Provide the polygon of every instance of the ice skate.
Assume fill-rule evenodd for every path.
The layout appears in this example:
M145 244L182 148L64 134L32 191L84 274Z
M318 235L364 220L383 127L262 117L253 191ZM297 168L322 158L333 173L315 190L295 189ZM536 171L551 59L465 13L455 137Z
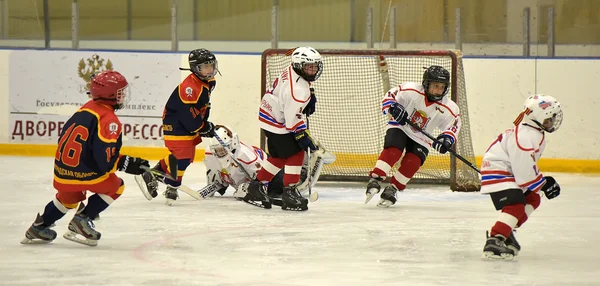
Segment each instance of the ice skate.
M486 232L487 239L483 250L483 254L482 258L487 259L493 259L512 260L514 257L514 251L507 246L505 242L507 240L501 235L496 235L491 237L490 238Z
M158 181L157 179L151 172L147 171L140 175L136 175L135 178L136 182L138 185L142 193L148 200L152 200L154 198L158 196Z
M380 196L380 200L377 205L378 207L387 208L395 204L396 200L396 194L398 190L393 184L390 184L386 186L384 190Z
M48 243L52 241L57 237L57 233L49 227L44 227L43 225L44 221L42 216L38 213L35 221L25 233L25 238L21 242L21 244L37 244Z
M516 239L515 234L516 230L513 230L510 235L506 240L505 243L509 249L513 250L514 254L514 256L517 256L521 248L520 245Z
M167 186L167 187L164 193L162 194L164 195L166 199L165 204L169 206L170 206L177 200L178 196L177 188L171 186Z
M243 199L243 201L249 204L259 207L263 208L268 209L272 208L272 204L266 193L264 186L259 180L254 180L250 182L246 191L247 192Z
M375 177L377 178L371 178L368 183L367 187L366 194L365 204L367 204L375 195L379 193L381 188L380 183L380 182L384 181L379 177Z
M68 226L68 231L62 236L66 239L78 243L90 246L96 246L101 236L101 233L95 230L95 226L91 219L86 215L78 211L70 222Z
M289 186L284 188L282 199L282 210L300 211L304 211L308 210L308 200L302 196L295 186Z

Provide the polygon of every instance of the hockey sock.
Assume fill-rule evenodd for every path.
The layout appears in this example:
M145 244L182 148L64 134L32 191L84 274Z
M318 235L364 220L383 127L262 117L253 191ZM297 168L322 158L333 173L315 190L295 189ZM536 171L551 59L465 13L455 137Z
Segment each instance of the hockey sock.
M181 184L182 179L187 168L191 163L191 159L187 158L188 159L177 159L177 165L176 176L177 180L176 181L165 178L164 182L168 185L175 187L179 187ZM175 177L173 173L171 173L172 171L169 166L172 165L168 162L169 158L169 157L162 159L159 163L160 168L166 171L163 172L170 174L174 177Z
M407 184L410 180L415 174L421 166L421 159L416 155L412 153L406 153L400 164L400 166L397 172L395 172L390 182L395 186L401 191L405 189Z
M44 221L42 225L44 227L48 227L63 217L67 213L70 208L64 205L55 197L52 201L47 204L42 215L41 215ZM77 206L77 204L74 204L73 208Z
M285 158L275 158L271 157L264 161L263 160L262 168L258 171L256 179L264 183L271 181L276 174L284 167L285 163Z
M370 178L379 177L385 179L392 167L400 158L402 155L402 150L396 147L386 147L381 153L376 163L375 167L369 174Z
M512 204L503 207L500 216L497 221L494 225L491 230L491 237L499 234L507 238L509 237L514 227L517 226L518 218L522 217L525 213L525 206L522 204Z
M541 200L539 194L534 192L530 192L525 198L526 201L524 214L521 216L517 224L517 227L519 227L527 221L528 217L532 214L534 210L538 208L541 202Z
M304 157L305 151L301 151L287 158L285 163L284 174L283 182L284 186L288 186L296 184L299 182L302 168L302 165L304 161Z

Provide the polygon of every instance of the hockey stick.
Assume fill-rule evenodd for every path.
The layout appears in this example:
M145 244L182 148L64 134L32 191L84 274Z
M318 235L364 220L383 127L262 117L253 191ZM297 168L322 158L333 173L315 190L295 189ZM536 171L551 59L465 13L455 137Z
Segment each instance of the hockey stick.
M164 184L167 184L163 181L166 179L170 179L173 180L171 176L158 170L148 167L144 166L140 167L145 171L150 173L159 181ZM180 185L177 189L180 190L194 198L198 200L204 199L199 193L184 185ZM138 185L140 184L138 181Z
M309 200L310 202L314 202L318 200L319 196L317 191L313 192L312 189L312 182L310 166L311 160L311 156L312 150L311 152L310 147L307 151L307 153L308 159L307 157L309 169L307 173ZM308 131L309 129L309 115L306 115L306 125Z
M249 180L253 180L254 179L242 165L234 156L228 148L224 141L220 138L218 134L214 134L214 138L218 141L225 150L229 156L237 166L245 175ZM263 188L259 188L259 190L265 199L263 203L264 208L270 209L271 207L271 203L269 198L267 194L265 193ZM247 202L251 204L253 203Z
M449 152L464 163L479 173L480 173L480 171L476 166L460 155L455 152L454 150L450 149L447 151ZM437 141L437 139L433 137L433 136L422 129L414 123L411 121L407 120L406 122L412 127L430 139L434 141Z

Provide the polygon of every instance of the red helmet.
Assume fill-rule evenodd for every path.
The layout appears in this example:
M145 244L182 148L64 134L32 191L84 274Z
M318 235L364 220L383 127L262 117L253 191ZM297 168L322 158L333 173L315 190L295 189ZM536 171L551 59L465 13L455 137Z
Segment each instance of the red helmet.
M110 105L117 109L122 108L129 98L129 94L128 83L125 77L117 71L107 70L99 73L92 77L90 85L90 94L93 100L102 103Z

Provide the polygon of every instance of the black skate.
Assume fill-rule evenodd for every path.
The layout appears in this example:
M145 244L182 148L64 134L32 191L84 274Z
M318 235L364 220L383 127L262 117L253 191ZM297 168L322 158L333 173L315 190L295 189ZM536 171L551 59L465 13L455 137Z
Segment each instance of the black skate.
M149 171L147 171L142 174L135 176L135 180L144 196L149 200L151 200L158 196L158 179Z
M21 242L21 244L37 244L48 243L52 241L57 237L57 233L49 227L44 227L43 225L44 221L42 216L38 213L35 221L25 233L25 238Z
M373 198L373 196L379 193L381 188L380 184L383 180L382 178L378 177L374 178L371 178L368 183L366 193L365 205L366 204Z
M495 259L512 260L514 257L514 251L507 246L505 242L507 240L501 235L496 235L490 238L486 232L487 239L483 250L483 254L482 258L487 259Z
M177 188L170 186L167 185L167 187L164 193L162 194L164 195L166 199L165 204L169 206L171 206L178 197L178 195Z
M304 211L308 210L308 200L302 196L298 190L295 186L284 187L282 198L282 210L300 211Z
M243 201L254 206L261 207L261 208L270 209L272 208L272 204L269 198L266 193L264 186L261 182L255 179L249 183L246 195L244 196Z
M91 219L86 215L82 213L84 206L83 204L80 204L76 214L70 222L68 226L68 231L62 236L66 239L78 243L90 246L96 246L101 236L101 233L95 230L95 226Z
M377 205L378 207L387 208L393 205L394 205L397 200L396 198L396 194L398 190L393 184L390 184L386 186L384 190L380 196L380 200Z
M515 234L516 230L513 230L510 235L506 240L505 243L509 249L513 250L514 254L514 256L517 256L521 248L520 245L516 239Z

